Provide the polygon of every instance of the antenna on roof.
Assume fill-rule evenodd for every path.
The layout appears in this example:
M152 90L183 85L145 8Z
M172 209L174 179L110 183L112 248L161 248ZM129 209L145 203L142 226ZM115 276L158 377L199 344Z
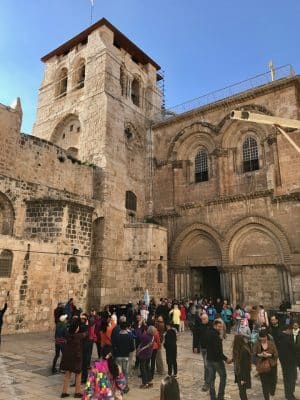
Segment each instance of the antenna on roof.
M93 22L93 18L94 4L94 0L90 0L91 6L90 21L91 26Z

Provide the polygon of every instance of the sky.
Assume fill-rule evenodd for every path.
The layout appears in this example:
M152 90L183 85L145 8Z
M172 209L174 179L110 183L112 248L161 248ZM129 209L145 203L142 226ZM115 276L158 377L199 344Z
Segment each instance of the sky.
M268 63L272 59L275 67L287 64L292 64L296 73L300 73L299 19L300 15L300 0L294 0L163 0L94 0L93 22L105 17L161 66L165 73L165 87L166 105L170 107L264 72L268 71ZM90 0L0 0L0 103L10 105L17 96L21 98L23 110L22 132L30 133L36 114L38 91L43 75L43 65L40 58L88 27L90 23Z

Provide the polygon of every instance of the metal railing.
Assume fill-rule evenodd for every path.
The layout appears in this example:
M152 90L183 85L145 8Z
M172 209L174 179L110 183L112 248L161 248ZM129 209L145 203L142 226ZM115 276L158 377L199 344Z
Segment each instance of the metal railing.
M206 105L220 101L246 91L253 89L271 82L295 76L294 70L291 64L288 64L274 69L274 79L272 79L271 71L266 72L236 83L215 91L213 91L201 96L185 102L176 106L162 110L159 120L162 121L166 120L175 116L192 110Z

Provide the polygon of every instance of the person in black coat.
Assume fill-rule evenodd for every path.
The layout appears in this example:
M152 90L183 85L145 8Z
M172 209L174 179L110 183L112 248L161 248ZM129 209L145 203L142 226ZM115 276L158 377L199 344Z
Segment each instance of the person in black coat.
M290 331L288 325L284 330L279 337L279 344L277 348L280 362L281 363L285 394L286 400L294 400L295 398L294 394L297 377L297 357L295 345L292 335L291 336Z
M167 323L166 326L167 330L165 334L164 341L164 345L166 352L166 360L168 368L168 375L171 376L173 371L174 378L175 377L177 377L177 333L175 328L169 323Z
M233 361L224 355L223 350L222 339L220 338L220 334L223 329L223 323L216 319L213 323L213 328L209 332L207 336L207 364L209 372L210 398L212 400L216 400L217 397L220 400L224 400L225 389L226 385L226 371L224 362L229 364ZM219 384L218 395L216 396L215 384L216 372L220 378Z
M246 400L248 399L246 390L251 388L251 351L249 345L245 340L245 338L241 335L235 335L233 343L233 357L235 377L235 383L237 383L239 390L240 400Z
M65 371L63 387L61 398L69 397L68 391L71 375L73 373L75 373L75 398L82 398L81 391L81 380L83 361L83 343L85 338L88 337L88 332L80 332L80 321L78 318L71 320L68 334L66 338L66 342L62 358L60 369Z
M3 308L0 311L0 345L1 343L1 334L3 323L3 318L8 306L7 304L7 300L6 301ZM9 291L7 294L7 298L8 300L9 295Z

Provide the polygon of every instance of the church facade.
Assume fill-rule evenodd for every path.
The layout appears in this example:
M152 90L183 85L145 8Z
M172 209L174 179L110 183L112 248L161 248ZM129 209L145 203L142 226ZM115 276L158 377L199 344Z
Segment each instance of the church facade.
M249 110L264 114L299 119L299 78L295 76L282 79L166 119L166 112L162 107L162 94L157 83L160 78L159 65L107 21L103 19L42 58L45 65L44 77L40 88L36 122L31 136L20 133L22 114L20 102L16 102L12 107L0 106L0 302L10 290L11 298L5 322L6 332L48 330L52 325L52 314L57 302L73 297L76 304L84 309L134 301L142 297L147 288L152 297L170 296L179 298L200 295L228 298L232 303L278 305L285 297L294 302L300 298L300 155L278 133L276 128L229 120L231 109ZM289 135L300 144L300 136L296 130Z

